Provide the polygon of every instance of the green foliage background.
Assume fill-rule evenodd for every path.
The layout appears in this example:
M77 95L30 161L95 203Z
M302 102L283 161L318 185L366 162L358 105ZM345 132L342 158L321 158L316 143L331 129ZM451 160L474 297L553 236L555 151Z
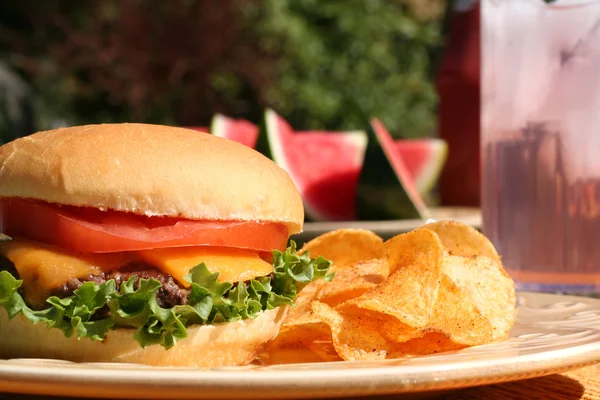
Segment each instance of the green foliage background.
M120 121L139 121L168 124L206 126L216 111L258 122L265 107L274 107L297 128L337 130L362 128L370 116L378 116L396 136L415 137L432 135L434 131L436 100L433 79L441 45L441 21L446 2L439 0L219 0L101 0L94 2L67 0L38 1L32 0L6 0L0 3L0 58L30 84L29 102L35 111L34 129L46 129L57 123L75 124ZM3 115L0 122L11 119Z

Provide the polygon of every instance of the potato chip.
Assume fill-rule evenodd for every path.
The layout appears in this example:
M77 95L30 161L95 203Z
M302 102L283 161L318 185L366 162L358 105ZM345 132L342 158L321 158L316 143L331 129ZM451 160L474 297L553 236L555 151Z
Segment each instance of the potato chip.
M313 306L315 313L323 318L331 327L332 331L334 348L344 360L376 360L388 358L397 358L424 355L461 349L467 346L452 341L442 333L436 332L423 332L420 337L413 338L403 343L395 343L389 340L382 334L383 326L380 318L376 318L376 313L372 313L344 307L340 310L334 309L322 303L314 302ZM391 316L388 321L392 320Z
M330 338L325 341L318 340L313 342L308 345L308 349L314 354L320 358L322 362L342 361L342 359L336 351L333 345L331 338L331 332L330 334Z
M383 259L385 256L385 251L382 239L371 231L360 229L341 229L326 233L306 243L299 252L301 254L308 251L312 257L319 256L325 257L333 262L333 271L337 270L338 266L347 265L353 265L362 261L374 259Z
M277 342L273 342L266 347L265 351L261 352L258 358L259 363L263 365L303 363L326 362L342 361L341 357L336 352L331 339L331 335L329 332L329 340L304 341L300 344L290 346L288 342L285 346Z
M387 358L399 358L419 356L451 351L458 350L465 348L466 346L454 342L443 334L438 332L428 332L430 333L425 333L423 337L415 338L403 343L395 345L392 351L388 354Z
M412 232L399 235L389 240L385 244L388 256L388 262L391 274L382 284L359 297L348 302L358 307L393 316L403 323L414 328L422 328L426 327L438 294L442 268L445 252L437 235L431 231L419 229Z
M455 221L442 221L431 223L424 226L422 228L430 230L436 233L447 250L452 255L469 257L474 256L485 256L495 260L500 260L500 257L490 240L481 233L472 227Z
M393 346L379 331L380 325L380 321L375 318L371 318L365 312L351 313L339 311L321 302L316 301L312 303L312 307L315 314L330 326L332 334L333 344L336 351L344 360L375 360L384 359Z
M433 309L439 288L440 273L435 274L419 273L421 269L420 265L411 265L394 273L380 285L376 288L354 299L348 301L343 304L354 305L362 309L393 316L401 322L413 328L425 328Z
M340 303L339 302L335 308L333 304L327 304L333 307L338 311L347 314L361 315L373 319L377 320L380 325L380 331L385 338L392 341L403 342L423 335L420 329L416 329L402 322L393 316L381 312L360 308L352 298L344 302ZM319 301L324 302L322 297Z
M315 322L299 323L289 327L285 330L280 331L279 335L274 340L270 342L269 347L301 347L309 344L315 341L331 340L331 332L329 326L320 319L315 316L316 320Z
M333 280L322 285L314 298L331 306L333 306L359 296L382 283L388 275L389 269L386 260L370 260L349 266L349 264L337 270Z
M390 274L406 266L417 264L421 265L425 268L430 265L438 265L445 253L445 249L437 234L432 231L421 228L407 233L398 235L385 242L385 248Z
M271 349L270 348L259 354L257 360L259 364L264 365L294 364L305 363L315 363L324 361L321 355L312 351L307 347L294 347L292 348L279 347Z
M259 357L261 364L305 362L313 362L336 361L340 359L333 347L331 336L331 331L328 325L322 321L313 314L311 309L309 314L300 317L296 320L282 327L277 337L269 343Z
M455 350L492 341L506 336L515 319L515 295L514 284L503 268L499 256L490 241L471 227L455 222L440 222L426 225L411 232L399 235L383 243L378 236L368 231L347 229L330 232L307 243L300 252L309 251L312 256L320 255L333 260L336 275L332 282L316 281L307 285L299 295L282 326L279 336L270 343L260 358L266 363L314 362L344 360L375 360L390 358L410 357Z
M485 343L491 340L492 336L492 327L490 323L476 307L468 293L459 288L448 276L444 274L441 280L439 295L432 315L428 323L428 328L442 333L453 342L458 344L471 346Z
M376 286L384 280L388 272L387 263L383 260L373 260L355 265L346 265L337 271L335 277L332 282L315 281L305 287L300 293L284 322L277 338L268 345L260 358L263 364L299 362L335 361L340 359L335 350L331 339L332 335L329 326L314 314L310 305L316 299L323 299L333 305L357 296Z
M460 349L466 346L450 341L443 333L423 331L418 333L419 337L411 338L403 343L398 343L388 340L385 335L386 327L390 327L389 323L393 323L394 318L365 310L361 310L353 306L343 305L335 309L316 301L313 306L316 315L320 316L331 326L334 346L339 355L345 360L373 360L430 354L439 352Z
M416 338L422 337L428 332L427 328L415 328L403 323L395 317L377 312L381 323L380 330L381 334L388 340L394 343L403 343ZM370 311L368 312L375 313L374 311Z
M493 331L492 339L504 338L514 323L515 317L516 297L514 283L510 277L506 276L500 262L486 257L472 257L468 258L456 256L448 256L444 268L444 272L461 290L465 292L473 306L490 322Z
M311 282L300 291L292 306L290 308L281 328L282 331L285 331L287 326L301 324L309 322L316 322L312 316L311 302L315 300L322 286L329 282L322 280L317 280L312 282Z

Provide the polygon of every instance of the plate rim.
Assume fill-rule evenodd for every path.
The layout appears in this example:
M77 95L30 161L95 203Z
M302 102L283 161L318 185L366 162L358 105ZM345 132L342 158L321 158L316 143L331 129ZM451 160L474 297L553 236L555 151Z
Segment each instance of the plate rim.
M346 366L353 364L358 368L335 368L334 363L327 363L316 369L311 369L309 364L297 364L298 369L282 368L278 366L253 368L249 367L218 368L213 370L182 368L137 366L131 367L115 364L115 368L89 368L90 364L82 368L68 362L50 361L42 366L32 363L18 364L19 360L0 360L0 391L25 394L58 395L77 395L90 398L117 395L121 398L164 398L165 391L180 398L213 398L218 392L239 398L263 398L336 397L344 394L338 389L343 386L345 394L355 396L366 395L401 394L453 389L532 378L560 372L600 362L600 338L596 337L594 341L569 347L496 358L490 363L489 359L462 357L448 364L415 364L401 359L384 361L380 367L368 362L344 362ZM519 296L530 296L551 299L555 302L578 301L600 308L600 299L530 292L518 292ZM600 327L577 326L575 330L586 329L593 333L600 334ZM290 387L290 377L296 378L293 393L286 393L283 389ZM327 382L327 387L310 385L316 379ZM453 357L452 352L428 357ZM431 371L437 369L435 379L431 380ZM567 326L561 326L559 330L574 330ZM520 366L515 374L515 364ZM322 368L330 364L332 369ZM439 368L447 365L453 368ZM82 387L87 388L85 392L81 392ZM376 388L373 384L373 380L377 381ZM527 321L517 321L522 324Z
M398 219L396 220L340 221L330 221L318 222L310 221L305 223L302 231L297 235L308 235L325 233L332 230L349 228L358 229L366 229L371 230L376 233L391 234L404 232L418 228L426 222L421 219ZM482 216L481 209L477 207L438 207L430 209L434 211L432 218L437 218L441 220L452 220L464 223L478 229L482 228ZM453 215L443 214L439 217L434 212L444 212L452 214Z

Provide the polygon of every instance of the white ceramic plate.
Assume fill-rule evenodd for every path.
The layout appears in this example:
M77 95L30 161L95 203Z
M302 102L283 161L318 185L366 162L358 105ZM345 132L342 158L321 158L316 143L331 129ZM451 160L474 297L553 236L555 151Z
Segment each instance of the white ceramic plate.
M519 293L517 320L508 341L471 348L456 352L417 358L368 362L349 362L285 365L265 367L254 366L205 370L178 368L161 368L113 364L81 364L48 360L0 360L0 392L86 397L141 398L304 398L353 396L398 393L403 394L451 389L530 378L565 371L600 361L600 300L580 297L530 293Z
M292 238L299 244L303 243L315 237L327 232L338 229L347 228L359 228L371 230L383 238L388 239L398 234L410 231L423 225L424 221L417 219L411 219L409 220L369 221L322 222L308 222L304 224L303 232L297 235ZM482 222L480 209L467 207L440 207L430 209L431 217L436 220L455 220L474 227L478 229L481 228Z

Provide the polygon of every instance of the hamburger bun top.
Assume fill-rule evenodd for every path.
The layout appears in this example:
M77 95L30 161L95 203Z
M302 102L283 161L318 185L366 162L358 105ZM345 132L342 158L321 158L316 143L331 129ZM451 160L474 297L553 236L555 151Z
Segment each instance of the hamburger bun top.
M290 235L302 229L304 214L300 194L287 173L266 157L244 145L208 134L181 128L144 124L101 124L62 128L40 132L11 142L0 147L0 197L34 199L61 204L127 212L149 216L168 216L197 220L274 222L286 224Z

